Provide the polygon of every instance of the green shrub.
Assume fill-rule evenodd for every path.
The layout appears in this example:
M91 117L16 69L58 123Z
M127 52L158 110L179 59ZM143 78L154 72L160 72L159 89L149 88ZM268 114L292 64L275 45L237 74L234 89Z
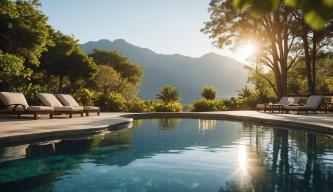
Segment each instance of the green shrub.
M126 101L124 97L120 94L119 93L111 92L106 99L106 109L111 111L114 112L123 112L127 111Z
M81 89L80 91L75 94L74 93L74 97L80 104L88 106L92 106L95 105L96 97L97 97L97 93L93 90L85 88Z
M237 99L233 97L229 98L231 99L227 99L223 100L223 102L227 110L234 110L239 108L237 101Z
M173 86L163 86L165 87L161 87L160 92L161 93L157 94L156 99L163 101L165 103L176 102L180 100L181 95L180 91L179 91Z
M148 109L148 107L144 101L138 98L134 98L130 100L126 103L128 113L129 112L146 112Z
M172 103L157 103L154 107L154 111L159 112L178 112L182 111L183 106L182 105L182 104L174 102L170 102Z
M159 103L159 102L151 100L145 100L144 102L146 106L146 112L155 112L155 108Z
M223 101L212 100L202 99L194 102L192 111L198 112L211 111L224 111L228 108L226 108Z
M208 100L215 100L217 92L216 87L213 85L205 85L202 90L201 95L204 98Z

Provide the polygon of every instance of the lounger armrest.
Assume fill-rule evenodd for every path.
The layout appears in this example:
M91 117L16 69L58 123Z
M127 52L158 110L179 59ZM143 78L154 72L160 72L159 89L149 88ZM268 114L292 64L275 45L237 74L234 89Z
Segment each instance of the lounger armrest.
M14 106L12 110L14 112L16 112L16 108L19 106L22 106L26 112L26 106L21 104L10 104L12 105L7 105L6 108L8 108L10 106Z

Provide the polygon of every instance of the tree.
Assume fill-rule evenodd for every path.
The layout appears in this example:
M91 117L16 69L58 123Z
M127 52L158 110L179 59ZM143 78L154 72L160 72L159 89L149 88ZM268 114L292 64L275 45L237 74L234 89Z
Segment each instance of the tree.
M233 46L237 46L248 39L252 39L261 46L260 54L257 55L257 59L269 69L273 71L274 77L274 82L264 76L266 74L257 73L261 76L270 84L279 98L287 94L287 75L288 71L295 63L296 58L301 54L301 50L294 48L299 44L295 44L297 37L292 31L296 30L297 23L295 17L289 9L282 4L272 13L259 17L255 17L248 11L239 11L234 8L231 0L212 0L210 7L211 16L209 21L205 23L205 26L202 31L210 34L210 38L214 39L215 43L218 47Z
M47 51L42 54L41 61L41 65L37 69L45 74L45 78L48 85L49 85L51 81L51 77L53 76L58 78L58 93L62 90L64 82L64 78L68 77L69 81L72 83L81 78L88 79L92 78L97 71L96 65L91 58L86 55L80 47L77 40L70 36L64 35L59 32L55 32L51 31L52 37L54 44L50 45Z
M217 88L213 85L207 85L203 87L201 94L201 96L208 100L215 100L217 92L216 89Z
M142 69L139 65L131 63L128 59L128 58L115 51L107 51L95 49L93 53L89 54L89 56L93 58L95 62L99 65L106 65L113 68L115 70L121 75L121 77L130 83L134 86L138 86L141 82L143 75L143 71Z
M38 10L39 1L35 0L31 1L21 1L0 0L0 65L4 70L0 78L0 88L2 89L9 90L21 86L21 82L16 84L17 80L12 78L16 77L20 77L20 80L30 77L31 74L30 65L38 66L41 54L45 51L47 46L50 42L48 31L49 27L47 24L47 17ZM10 73L14 76L7 78ZM7 75L2 76L5 72Z
M160 93L159 94L158 93L156 98L159 100L164 101L162 102L167 103L176 102L180 100L181 95L180 91L179 91L173 86L165 86L160 89Z
M329 51L332 45L333 33L332 34L333 26L333 20L331 20L324 26L319 30L314 30L303 21L304 15L299 11L294 11L294 14L299 23L300 23L298 31L297 30L295 34L299 36L302 40L302 45L304 56L304 61L306 65L307 79L308 93L316 94L316 60L319 54L323 52Z

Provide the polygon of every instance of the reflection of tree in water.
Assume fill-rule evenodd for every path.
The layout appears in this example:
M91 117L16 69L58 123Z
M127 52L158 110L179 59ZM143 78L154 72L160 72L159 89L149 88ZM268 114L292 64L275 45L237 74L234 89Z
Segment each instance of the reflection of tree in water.
M132 123L132 128L138 128L139 127L143 124L144 120L142 119L135 119Z
M198 126L200 131L204 133L207 130L212 129L216 127L216 120L204 119L198 119Z
M326 136L303 132L277 128L269 129L263 127L252 125L245 125L243 129L243 135L241 141L248 146L247 173L249 176L248 184L252 187L248 189L241 188L237 183L230 181L221 187L220 191L306 191L330 191L333 187L332 178L333 180L333 166L331 152L327 150L333 148L333 139Z
M53 187L53 182L58 178L64 175L69 171L79 169L83 163L89 160L93 160L97 163L103 156L101 153L112 156L114 150L117 152L120 150L127 149L131 146L131 140L130 136L131 128L125 129L89 136L53 141L24 145L20 148L16 148L16 150L20 151L19 155L22 156L21 151L26 151L26 158L0 163L0 189L7 191L24 191L38 188L42 191L50 191ZM7 149L2 149L4 153ZM100 146L105 146L107 147L100 148Z
M181 119L177 118L159 118L161 119L157 119L158 127L159 125L162 129L163 130L171 130L178 126L179 126Z

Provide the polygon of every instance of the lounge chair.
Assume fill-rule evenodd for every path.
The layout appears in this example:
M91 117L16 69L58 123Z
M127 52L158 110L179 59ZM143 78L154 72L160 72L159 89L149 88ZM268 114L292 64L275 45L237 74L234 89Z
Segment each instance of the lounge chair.
M76 107L80 106L72 96L68 94L57 94L56 96L64 106L71 106ZM100 109L99 107L91 106L82 106L83 108L83 112L86 113L86 116L89 116L89 113L92 112L97 112L97 115L101 114L100 113Z
M315 112L320 110L320 107L323 101L323 96L315 95L311 95L308 99L305 105L286 106L284 106L284 111L287 113L289 113L289 111L296 111L298 115L300 111L308 112L309 111L313 111Z
M72 118L72 114L81 114L81 117L83 117L83 107L77 106L76 107L70 106L66 106L62 105L60 101L52 94L46 93L38 93L37 96L38 99L46 106L54 108L54 114L69 114L69 117Z
M0 92L0 99L4 107L3 109L0 109L0 113L2 114L15 115L19 116L25 114L33 114L35 120L37 119L37 115L42 114L49 114L50 119L52 119L53 118L54 110L52 107L40 106L29 106L26 99L22 93L8 92Z
M262 110L265 112L268 110L272 112L275 111L283 112L283 106L292 105L296 105L300 102L301 98L302 97L288 97L284 96L283 98L282 96L279 102L274 104L270 103L261 104L257 104L257 111Z

